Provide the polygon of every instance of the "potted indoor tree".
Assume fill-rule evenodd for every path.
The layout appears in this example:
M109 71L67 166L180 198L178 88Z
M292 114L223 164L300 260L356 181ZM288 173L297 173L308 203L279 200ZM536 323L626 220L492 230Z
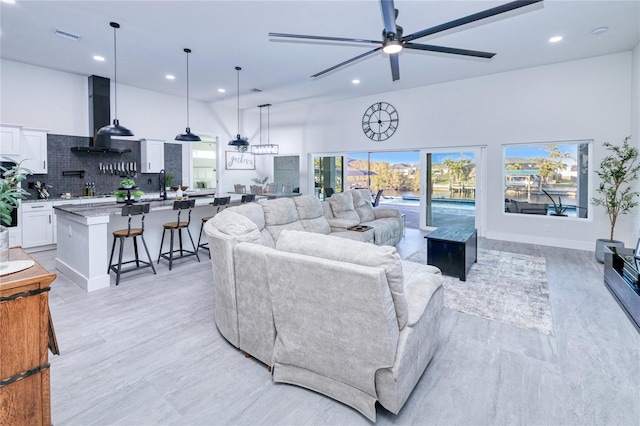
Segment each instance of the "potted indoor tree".
M12 220L11 215L14 209L17 209L19 205L19 200L29 195L29 192L22 188L19 184L32 172L22 167L21 163L16 163L11 167L6 167L0 166L0 264L0 270L9 266L9 230L3 225L11 225ZM13 162L12 158L4 158L7 160Z
M610 234L608 239L597 239L595 257L599 262L604 263L604 246L624 246L623 242L614 240L614 232L618 217L628 213L639 204L636 198L640 192L634 191L631 185L637 180L640 172L640 166L637 162L639 155L639 149L628 144L632 136L627 136L620 147L607 142L602 145L611 153L600 162L600 169L595 171L600 179L600 183L596 190L600 195L591 199L594 205L604 207L610 221Z

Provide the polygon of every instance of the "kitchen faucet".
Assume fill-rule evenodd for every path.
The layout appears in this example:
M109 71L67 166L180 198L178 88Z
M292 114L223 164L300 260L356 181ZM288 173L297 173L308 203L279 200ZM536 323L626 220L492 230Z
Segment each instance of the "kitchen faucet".
M161 169L159 173L160 196L163 200L167 200L167 193L165 183L166 178L166 174L165 169Z

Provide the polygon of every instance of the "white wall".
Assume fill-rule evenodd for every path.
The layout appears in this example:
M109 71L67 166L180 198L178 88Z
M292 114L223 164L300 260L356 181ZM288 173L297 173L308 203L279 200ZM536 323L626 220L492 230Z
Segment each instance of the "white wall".
M404 91L400 91L317 106L310 111L307 122L307 149L312 152L334 152L455 147L486 145L488 154L487 193L488 211L486 237L593 250L595 239L608 236L608 219L602 209L593 209L588 220L503 214L502 145L508 143L556 141L591 139L595 140L593 164L598 165L603 155L601 144L606 141L619 142L631 132L631 85L632 51L606 56L509 72ZM368 106L377 101L390 102L399 112L400 120L397 132L386 142L373 142L366 138L361 129L361 116ZM625 241L627 245L635 244L635 238L631 238L632 219L624 216L616 227L616 237ZM546 224L551 231L545 232Z
M631 114L632 130L630 134L632 135L632 143L640 149L640 43L633 49L632 80L632 99ZM640 207L635 209L632 215L635 218L633 227L630 238L640 238ZM640 180L637 180L635 187L635 191L640 191Z
M592 249L594 239L608 236L608 220L602 209L591 210L589 220L506 215L502 214L502 144L509 143L594 139L593 165L598 165L603 155L601 143L605 141L620 142L625 136L635 133L634 142L640 141L639 104L640 46L634 51L498 74L415 89L286 111L271 110L271 142L280 144L280 154L300 154L302 189L312 186L308 179L308 153L410 149L486 145L488 156L488 214L486 236L493 238ZM2 59L0 93L0 122L50 129L51 133L88 136L88 110L87 77L42 68ZM172 141L186 126L184 99L127 86L118 85L118 113L121 123L135 131L136 139L145 137ZM219 192L231 191L234 183L249 184L252 177L272 177L272 157L256 157L256 171L227 171L224 167L224 152L230 149L227 144L237 133L236 110L191 100L191 130L219 137ZM395 136L382 143L373 143L363 135L360 122L363 112L371 103L382 100L391 102L400 112L400 124ZM616 229L616 237L634 247L640 227L640 217L637 208L634 215L622 217ZM250 137L251 143L259 143L258 109L242 113L241 134ZM551 232L544 232L545 224L550 226Z

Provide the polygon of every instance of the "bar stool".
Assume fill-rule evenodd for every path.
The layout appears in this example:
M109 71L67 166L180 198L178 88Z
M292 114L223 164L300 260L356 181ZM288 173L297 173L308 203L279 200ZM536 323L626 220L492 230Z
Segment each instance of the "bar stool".
M169 260L169 270L171 270L174 259L195 255L199 263L200 260L189 229L191 210L195 205L195 198L186 200L174 201L173 206L173 210L178 210L177 221L163 224L163 233L160 247L160 251L157 262L159 264L161 258ZM193 251L185 250L183 247L182 236L182 229L186 228L187 232L193 248ZM170 232L170 246L169 251L162 253L165 234L168 229ZM179 255L174 257L174 235L175 231L178 231L179 249ZM188 209L188 219L185 223L180 221L181 212Z
M149 212L149 203L144 204L126 205L122 207L122 216L128 216L128 225L127 229L116 230L112 233L114 237L108 269L108 274L112 271L116 273L116 285L118 285L121 273L129 272L140 268L151 267L155 275L156 271L154 267L143 235L144 231L144 215ZM133 238L135 258L134 260L122 262L124 243L129 237ZM139 259L137 240L138 235L141 239L148 259L148 263ZM140 228L131 228L132 216L142 215ZM120 240L119 256L117 264L112 263L116 242ZM126 269L122 269L122 265L135 262L137 266Z
M222 197L214 198L214 202L210 203L213 206L218 206L214 214L216 214L227 205L230 203L230 196L227 197ZM206 216L202 218L201 227L198 242L198 250L201 248L205 248L209 251L208 242L201 243L202 236L205 223L213 217L213 216ZM209 253L209 258L211 258L210 251ZM243 199L244 197L247 195L243 195Z
M246 194L241 196L241 203L246 203L255 201L255 195L257 194Z

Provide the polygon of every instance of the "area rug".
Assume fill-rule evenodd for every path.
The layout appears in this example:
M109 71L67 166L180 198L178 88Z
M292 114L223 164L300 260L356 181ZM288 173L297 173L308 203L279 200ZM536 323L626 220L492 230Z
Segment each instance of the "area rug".
M461 312L501 322L512 326L536 331L548 335L552 335L552 319L546 271L546 262L544 258L499 251L478 249L478 262L472 266L467 276L467 281L461 281L456 277L444 276L444 303L448 308ZM426 247L405 258L406 260L426 264Z

